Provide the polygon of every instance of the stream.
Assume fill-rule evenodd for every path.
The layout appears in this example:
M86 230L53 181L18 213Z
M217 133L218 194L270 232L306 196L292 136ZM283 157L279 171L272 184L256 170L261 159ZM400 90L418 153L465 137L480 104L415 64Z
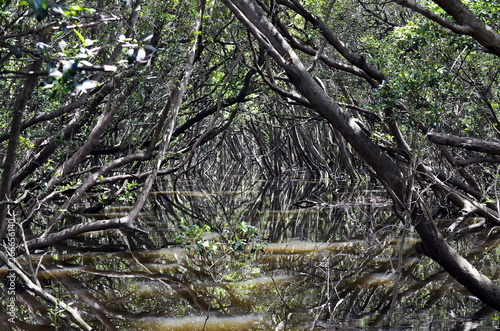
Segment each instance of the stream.
M418 255L413 246L420 240L412 228L394 214L384 190L369 183L355 185L348 181L308 180L299 177L271 181L229 174L224 179L210 178L159 183L138 223L150 235L143 237L117 230L85 234L53 249L22 258L21 263L35 265L40 282L49 284L53 295L79 309L84 319L98 329L141 330L345 330L373 329L398 330L491 330L499 327L499 313L485 307L430 259ZM499 230L489 229L452 240L454 247L488 276L498 279ZM90 220L124 216L130 207L113 207L95 215L85 215ZM40 325L49 324L47 307L27 294L28 306L40 311ZM441 219L438 224L444 228L451 220Z

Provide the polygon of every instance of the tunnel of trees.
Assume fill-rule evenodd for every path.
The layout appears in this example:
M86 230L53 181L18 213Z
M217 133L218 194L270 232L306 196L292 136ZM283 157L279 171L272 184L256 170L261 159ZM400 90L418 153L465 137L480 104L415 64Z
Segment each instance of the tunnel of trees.
M497 184L500 159L499 83L500 63L500 4L487 0L412 1L346 0L304 1L295 0L149 1L131 0L71 1L66 4L41 0L9 1L0 4L0 82L1 86L0 157L1 166L0 207L1 263L13 270L24 285L53 305L56 299L37 283L32 271L22 269L14 259L56 246L81 234L118 228L132 241L151 232L141 221L140 213L155 203L149 194L168 178L218 168L255 166L266 179L281 178L294 169L304 170L309 178L344 176L353 181L373 181L384 188L399 223L412 226L421 238L413 249L434 261L476 297L494 310L500 310L500 286L453 249L453 238L486 228L494 231L500 224ZM95 220L86 217L114 205L130 207L124 216ZM435 218L446 217L455 220L444 232L436 227ZM72 320L83 328L87 324L68 306ZM481 222L467 221L480 216Z

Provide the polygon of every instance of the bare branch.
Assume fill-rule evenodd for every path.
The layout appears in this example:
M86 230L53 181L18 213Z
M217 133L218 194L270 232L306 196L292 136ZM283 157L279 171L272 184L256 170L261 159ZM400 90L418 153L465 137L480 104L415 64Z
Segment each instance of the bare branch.
M121 218L115 219L102 220L86 223L81 223L58 232L52 233L42 237L29 240L25 246L30 250L41 249L55 245L61 242L72 238L79 234L110 229L127 229L138 232L145 232L135 227L131 224L130 219L127 214L127 216ZM19 254L23 254L23 250L21 247L17 253Z
M487 141L475 138L465 138L452 135L441 134L439 133L431 132L427 134L427 138L432 142L437 144L458 147L479 152L483 152L489 154L500 155L500 143Z

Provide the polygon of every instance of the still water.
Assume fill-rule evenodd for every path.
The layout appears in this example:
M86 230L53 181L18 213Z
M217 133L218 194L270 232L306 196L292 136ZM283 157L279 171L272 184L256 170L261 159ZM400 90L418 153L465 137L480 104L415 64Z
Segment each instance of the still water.
M419 238L404 221L395 217L384 191L370 185L352 185L348 182L310 181L294 179L278 181L250 180L244 176L230 176L221 181L214 180L165 182L158 185L140 219L141 227L150 234L144 238L116 230L84 235L52 250L35 254L19 261L26 266L31 263L40 282L49 286L52 294L80 311L82 317L97 330L461 330L493 330L499 327L500 314L486 308L430 260L417 254L413 248ZM490 229L453 240L453 245L488 276L498 280L499 230ZM18 296L39 317L33 330L54 329L54 313L27 291L20 290ZM86 215L90 220L125 215L127 207L109 208L99 215ZM451 221L442 219L439 224L446 227ZM30 329L27 324L19 324L19 329Z

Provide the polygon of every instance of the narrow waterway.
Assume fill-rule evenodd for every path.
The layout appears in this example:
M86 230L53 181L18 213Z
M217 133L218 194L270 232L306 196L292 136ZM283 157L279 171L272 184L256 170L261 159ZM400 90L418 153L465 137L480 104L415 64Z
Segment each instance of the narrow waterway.
M499 326L499 314L486 308L429 259L418 256L413 247L419 238L403 220L394 215L384 191L367 184L352 185L346 181L309 181L298 178L276 181L257 180L243 176L229 176L223 180L180 181L158 185L145 212L140 216L141 228L150 233L143 238L120 231L87 234L49 251L35 254L20 261L26 266L31 263L41 282L49 285L53 295L81 310L83 318L98 329L139 330L357 330L361 328L395 330L492 330ZM492 229L452 241L455 247L487 275L498 279L499 230ZM27 292L20 290L18 296L33 310L38 312L40 326L54 325L54 313ZM98 215L88 215L89 220L124 215L128 209L114 207ZM439 225L449 226L450 220L442 220Z

